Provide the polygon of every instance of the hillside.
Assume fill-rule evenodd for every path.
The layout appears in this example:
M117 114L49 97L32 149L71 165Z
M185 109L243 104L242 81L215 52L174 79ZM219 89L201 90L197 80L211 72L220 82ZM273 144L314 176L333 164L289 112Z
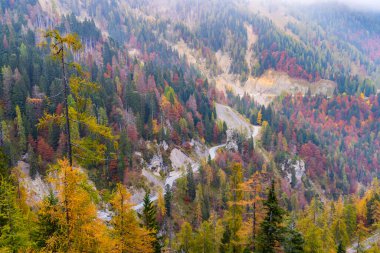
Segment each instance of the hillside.
M379 37L380 13L331 2L320 4L297 4L286 1L236 0L54 0L0 0L0 252L189 252L244 253L351 252L358 249L364 252L379 252L378 231L380 223L380 173L380 95L376 93L380 84Z

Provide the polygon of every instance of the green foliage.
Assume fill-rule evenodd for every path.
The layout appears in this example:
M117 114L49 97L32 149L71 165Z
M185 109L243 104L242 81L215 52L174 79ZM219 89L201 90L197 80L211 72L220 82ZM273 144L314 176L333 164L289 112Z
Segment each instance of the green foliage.
M169 185L166 185L165 188L164 198L165 202L166 216L170 218L172 214L171 212L172 210L172 204L171 204L173 196L172 195L171 189Z
M48 244L48 240L53 237L58 236L59 233L62 233L58 218L53 216L54 213L57 212L56 208L59 208L58 203L58 198L54 194L54 193L50 191L49 194L43 201L44 202L41 209L38 213L37 227L35 232L32 234L32 238L35 242L37 247L41 249L46 247ZM53 250L58 250L57 248Z
M204 221L200 226L198 229L194 239L193 247L193 251L191 252L211 252L209 253L215 252L219 252L220 243L223 232L223 230L220 224L215 222L209 221Z
M172 87L166 86L165 89L164 93L166 98L169 100L172 105L175 103L175 93Z
M150 199L150 193L151 192L147 191L144 197L143 201L143 205L142 220L145 227L150 231L150 235L155 239L152 244L153 247L156 253L160 253L161 251L161 244L159 235L159 229L157 221L157 209L154 205Z
M272 184L269 190L267 199L264 202L264 207L266 211L266 215L263 221L260 225L261 229L257 239L257 252L268 253L275 253L277 248L279 247L284 238L284 228L282 224L285 212L279 205L276 194L275 189L275 184L272 180ZM299 238L296 239L299 240Z
M0 251L9 252L16 252L25 250L31 246L31 242L29 239L29 235L30 227L27 227L29 224L20 207L19 208L20 200L16 196L16 188L12 183L1 177L0 186Z
M286 253L303 253L304 251L304 240L302 234L296 230L294 223L292 221L286 229L283 240L282 244Z
M343 244L341 243L343 242L340 242L337 249L337 253L346 253L346 250Z
M229 184L230 188L229 197L229 206L227 220L227 224L228 228L226 229L225 233L228 233L229 250L233 252L242 252L243 248L241 242L241 238L238 233L242 225L242 217L243 209L240 203L243 199L243 191L241 185L243 181L243 177L242 164L236 163L232 165L231 172L232 172Z
M3 148L0 148L0 178L6 178L9 174L9 159L3 150Z
M16 106L16 113L17 129L17 133L19 142L18 144L20 152L21 153L23 153L25 151L26 147L26 141L25 130L23 121L21 113L19 106Z
M187 197L191 200L189 201L194 201L194 200L196 197L196 186L195 184L193 172L191 167L190 166L187 170Z
M194 246L193 243L194 238L193 231L191 226L188 222L184 222L181 226L181 228L179 232L176 237L178 238L177 249L178 250L185 253L191 253Z

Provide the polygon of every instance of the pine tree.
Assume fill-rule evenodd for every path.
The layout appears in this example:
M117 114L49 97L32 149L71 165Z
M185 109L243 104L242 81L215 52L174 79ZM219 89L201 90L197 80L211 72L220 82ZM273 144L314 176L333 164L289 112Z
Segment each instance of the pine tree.
M16 109L16 117L17 127L18 145L20 153L21 154L25 151L26 147L26 138L24 125L20 109L20 108L17 104Z
M143 201L143 205L142 220L144 224L145 227L151 232L150 235L156 240L154 240L152 245L155 250L156 253L162 252L161 251L161 249L160 238L158 238L158 234L159 230L156 218L157 210L156 206L154 206L152 201L150 199L150 195L149 191L147 191L144 197Z
M0 177L0 252L20 252L24 251L31 245L28 232L31 228L27 228L28 222L22 211L19 206L19 203L16 196L17 194L15 186L11 182L7 180L3 177Z
M3 150L3 148L0 148L0 178L6 178L9 174L8 165L9 167L9 159Z
M337 253L346 253L346 250L343 244L341 243L343 242L340 242L337 249Z
M7 66L3 66L1 69L2 75L2 93L3 99L5 106L5 111L8 116L12 115L12 108L11 95L11 91L13 79L13 75L11 67Z
M38 158L31 144L28 144L28 162L30 166L30 175L34 180L36 173L37 175L38 169Z
M283 239L284 231L282 224L283 220L283 216L285 212L279 205L276 194L275 189L275 184L272 180L272 184L269 190L267 200L263 203L266 211L266 216L263 221L261 225L261 230L258 236L257 245L257 252L264 253L275 253Z
M166 185L165 190L164 198L165 202L165 206L166 212L167 217L171 217L171 204L172 196L171 189L169 185Z
M63 232L60 228L59 223L59 219L53 216L57 211L59 201L52 191L50 191L49 195L45 198L40 209L37 214L38 215L37 228L35 232L32 237L36 243L37 247L41 249L45 248L48 244L48 240L58 235ZM58 251L58 244L57 247L53 246L50 248L54 251Z
M187 171L187 195L190 200L190 201L194 201L194 200L196 197L196 188L194 178L193 172L191 167L189 167Z
M284 240L283 244L285 252L286 253L303 253L304 251L304 240L302 234L298 232L295 228L294 222L291 222L287 228L284 236Z

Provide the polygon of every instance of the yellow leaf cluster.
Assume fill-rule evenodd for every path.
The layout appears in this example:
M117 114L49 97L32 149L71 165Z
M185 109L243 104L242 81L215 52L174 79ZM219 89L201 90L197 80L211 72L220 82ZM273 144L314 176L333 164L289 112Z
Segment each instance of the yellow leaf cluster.
M67 160L60 160L57 166L53 167L48 179L57 193L58 203L55 208L47 208L42 204L41 212L48 212L52 219L57 220L58 224L61 229L59 233L53 234L49 240L45 249L48 252L55 249L59 252L112 252L115 244L114 240L109 236L109 232L106 226L101 220L97 218L97 209L88 191L84 186L88 182L86 175L77 168L71 168Z
M118 252L139 253L153 253L154 251L152 244L154 239L151 235L151 231L141 227L138 222L135 212L131 209L132 205L130 202L130 194L122 184L118 184L112 198L110 202L112 206L113 210L115 214L111 220L112 230L112 236L116 241L116 247Z

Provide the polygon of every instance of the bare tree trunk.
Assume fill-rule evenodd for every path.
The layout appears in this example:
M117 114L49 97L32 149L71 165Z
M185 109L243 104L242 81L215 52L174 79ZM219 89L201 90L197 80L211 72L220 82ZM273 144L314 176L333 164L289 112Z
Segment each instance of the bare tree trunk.
M65 106L66 122L66 129L67 141L68 157L70 166L72 169L72 153L71 138L70 125L70 121L68 107L68 102L69 88L67 82L65 70L64 52L63 45L62 48L62 59L61 57L62 67L63 80L64 88L64 102Z

